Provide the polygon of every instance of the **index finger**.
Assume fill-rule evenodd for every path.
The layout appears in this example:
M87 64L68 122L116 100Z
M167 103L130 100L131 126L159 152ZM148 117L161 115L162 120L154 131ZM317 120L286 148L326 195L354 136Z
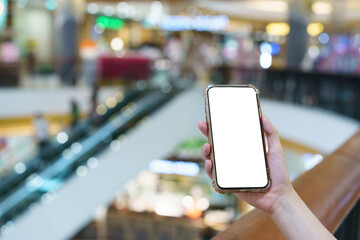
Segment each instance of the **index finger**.
M208 130L207 123L205 121L201 121L198 123L198 127L201 132L207 137L208 137Z

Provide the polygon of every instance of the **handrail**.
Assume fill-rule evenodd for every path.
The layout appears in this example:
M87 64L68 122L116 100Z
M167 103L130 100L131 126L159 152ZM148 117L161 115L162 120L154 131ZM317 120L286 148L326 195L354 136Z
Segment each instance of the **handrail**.
M328 230L334 233L360 197L360 129L344 144L333 153L325 157L323 161L312 169L306 172L293 181L293 186L299 195L311 210ZM275 240L286 239L268 215L256 209L243 216L224 231L217 235L214 239L219 240L225 239L228 240L240 239L245 240L247 239L266 240L270 239Z

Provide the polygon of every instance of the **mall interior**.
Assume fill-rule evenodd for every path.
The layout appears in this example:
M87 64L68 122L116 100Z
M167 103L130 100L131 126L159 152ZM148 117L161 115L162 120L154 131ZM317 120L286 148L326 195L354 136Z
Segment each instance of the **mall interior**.
M214 191L204 169L201 147L208 141L197 128L197 122L205 120L203 91L208 84L253 84L259 88L262 112L274 123L280 135L291 179L300 196L319 219L338 239L353 240L360 239L360 47L360 0L196 0L190 1L170 0L156 1L132 0L0 0L0 239L22 240L75 239L171 240L232 239L285 239L268 217L232 194L220 194Z

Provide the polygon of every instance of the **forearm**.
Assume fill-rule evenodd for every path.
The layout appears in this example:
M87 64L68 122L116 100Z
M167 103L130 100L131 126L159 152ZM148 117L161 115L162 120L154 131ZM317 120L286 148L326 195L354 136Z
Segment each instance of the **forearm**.
M333 235L327 230L310 210L294 190L292 189L289 194L282 196L277 202L273 212L270 216L288 240L304 240L302 239L311 240L324 240L335 239Z

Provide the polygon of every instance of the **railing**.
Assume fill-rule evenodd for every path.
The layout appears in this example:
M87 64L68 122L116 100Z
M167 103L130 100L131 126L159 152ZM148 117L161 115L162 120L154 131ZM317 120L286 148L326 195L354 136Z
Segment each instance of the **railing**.
M282 101L311 106L319 107L345 115L353 118L360 119L360 106L358 103L360 100L360 96L358 93L360 90L360 85L359 76L355 75L334 74L330 74L311 72L304 72L289 70L278 70L274 69L263 71L265 70L253 69L235 68L231 70L232 74L231 81L234 83L251 83L255 85L260 89L261 97Z
M343 145L333 153L328 156L319 164L312 169L299 176L293 183L294 188L310 209L319 219L328 230L334 233L355 205L359 199L360 195L360 131L359 131ZM217 240L249 239L254 240L270 239L275 240L285 238L272 220L264 213L259 210L254 210L239 219L223 232L217 235L214 239ZM357 231L359 221L351 231Z

